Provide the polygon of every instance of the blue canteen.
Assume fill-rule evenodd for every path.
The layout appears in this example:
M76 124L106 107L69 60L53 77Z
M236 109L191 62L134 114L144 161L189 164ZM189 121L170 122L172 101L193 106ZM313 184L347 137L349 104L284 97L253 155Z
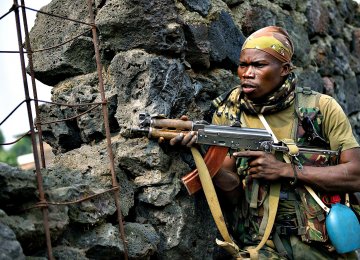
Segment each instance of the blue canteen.
M332 206L330 211L326 217L326 229L328 233L329 238L336 250L339 254L350 252L360 248L360 225L356 215L350 208L346 206L339 203L332 204Z

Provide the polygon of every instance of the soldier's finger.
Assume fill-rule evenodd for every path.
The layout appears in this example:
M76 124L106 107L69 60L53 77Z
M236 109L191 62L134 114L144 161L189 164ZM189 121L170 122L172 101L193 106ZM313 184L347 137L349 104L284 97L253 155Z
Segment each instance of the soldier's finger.
M159 145L160 144L163 143L165 139L163 138L165 137L160 137L158 140Z
M189 147L191 147L197 140L197 135L194 135L191 140L190 140L186 146Z
M177 144L181 142L183 140L184 136L183 132L182 134L181 132L180 134L173 138L169 140L170 145L172 145L172 146Z
M192 131L190 132L184 136L183 140L181 142L182 145L186 145L190 142L193 137L195 133Z
M183 114L180 118L180 120L187 121L189 120L188 116L184 115Z

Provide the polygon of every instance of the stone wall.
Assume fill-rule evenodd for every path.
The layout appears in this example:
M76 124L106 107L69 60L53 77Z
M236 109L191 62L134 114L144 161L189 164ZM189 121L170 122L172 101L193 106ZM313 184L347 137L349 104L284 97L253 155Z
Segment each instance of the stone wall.
M128 129L137 125L139 112L145 111L151 114L164 114L173 119L185 114L193 120L209 119L209 101L238 84L236 69L241 46L246 36L263 26L272 25L282 26L290 33L295 45L294 64L299 77L299 84L330 95L337 99L349 117L358 140L360 135L360 105L359 98L360 76L360 7L352 0L250 0L96 0L94 6L99 37L105 87L108 102L110 127L117 174L120 185L120 198L130 259L211 259L221 257L214 243L215 237L219 237L202 192L190 197L179 179L193 167L187 159L187 153L146 138L127 138ZM100 107L77 119L43 126L43 134L46 142L51 145L56 156L53 167L43 171L46 195L49 201L70 201L111 188L111 179L105 141L105 131ZM100 102L92 36L87 25L38 14L31 36L33 50L51 47L81 34L74 40L52 51L34 53L35 78L52 87L52 101L66 103ZM50 228L55 257L59 259L102 259L121 258L125 249L119 239L114 201L110 192L91 200L73 205L49 207ZM7 255L44 256L46 247L40 210L17 211L37 203L36 184L33 173L1 165L0 219L5 226L0 226L0 236L13 246ZM88 22L87 1L54 0L41 10ZM41 121L48 121L71 117L84 111L88 108L69 108L64 106L44 105L41 109ZM15 240L13 232L22 247L22 252ZM17 205L12 204L16 196Z

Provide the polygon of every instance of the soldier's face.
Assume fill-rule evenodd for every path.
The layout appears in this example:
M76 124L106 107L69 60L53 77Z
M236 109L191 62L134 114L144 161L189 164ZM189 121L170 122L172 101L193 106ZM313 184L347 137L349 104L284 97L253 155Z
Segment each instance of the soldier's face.
M246 49L241 52L240 61L238 69L238 75L241 81L241 85L243 93L251 100L260 100L267 95L272 92L283 84L285 76L289 74L289 63L283 63L271 55L263 51L255 49Z

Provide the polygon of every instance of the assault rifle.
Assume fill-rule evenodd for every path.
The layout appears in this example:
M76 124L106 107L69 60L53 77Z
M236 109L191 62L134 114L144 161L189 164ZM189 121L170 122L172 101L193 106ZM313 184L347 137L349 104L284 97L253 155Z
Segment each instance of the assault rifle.
M132 133L145 135L149 138L163 138L168 140L176 136L181 133L186 134L192 131L197 132L197 137L196 144L209 145L211 146L205 155L204 160L212 178L218 172L224 159L228 153L229 149L234 150L246 150L272 152L277 151L285 153L289 152L288 146L282 142L274 144L272 136L268 131L264 129L217 125L209 124L203 121L198 122L179 120L181 119L169 119L162 116L151 116L147 113L139 113L139 127L130 129ZM201 184L198 175L197 168L183 177L182 180L190 195L201 189ZM324 155L335 156L339 155L339 151L335 151L322 149L299 147L299 153L322 154Z

